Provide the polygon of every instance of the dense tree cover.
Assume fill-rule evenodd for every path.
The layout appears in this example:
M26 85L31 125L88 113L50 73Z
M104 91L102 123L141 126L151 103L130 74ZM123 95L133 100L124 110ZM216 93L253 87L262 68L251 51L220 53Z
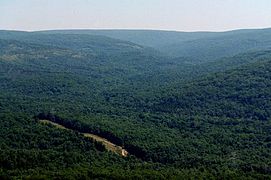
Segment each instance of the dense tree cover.
M270 81L271 77L271 62L270 60L266 62L257 62L244 67L239 68L233 71L227 71L224 73L218 73L200 80L200 82L195 84L194 82L187 84L180 92L180 89L171 90L171 93L175 96L165 95L167 99L163 99L161 103L157 107L162 111L179 112L185 114L191 113L197 114L199 113L214 116L223 116L233 118L242 118L263 120L268 120L271 116L271 89L270 91L271 83Z
M6 38L0 41L0 150L0 177L69 178L109 178L113 179L130 178L160 179L179 178L270 178L271 140L270 134L271 126L271 105L270 50L243 54L200 65L185 63L179 59L168 58L155 51L128 42L85 35L22 35L16 41ZM36 116L57 122L80 132L89 132L102 136L128 149L130 156L123 158L105 150L101 144L86 139L77 133L42 125L34 118ZM105 54L95 52L108 52L112 47L112 52ZM91 51L84 49L91 46ZM118 43L122 43L119 49Z
M20 113L6 112L1 111L0 116L1 121L0 125L1 129L0 138L0 179L9 179L13 177L23 178L44 179L49 179L53 178L60 179L77 179L108 178L112 179L127 178L145 178L164 179L180 175L184 175L172 168L166 168L158 164L143 164L139 161L133 158L122 158L112 153L108 152L99 144L90 140L75 132L58 129L51 126L46 126L42 125L33 119ZM190 171L187 171L186 177Z

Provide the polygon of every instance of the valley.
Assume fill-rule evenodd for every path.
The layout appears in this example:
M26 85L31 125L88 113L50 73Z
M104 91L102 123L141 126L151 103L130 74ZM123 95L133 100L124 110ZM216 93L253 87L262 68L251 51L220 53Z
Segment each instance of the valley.
M214 32L179 32L140 30L61 30L28 32L0 30L0 179L25 179L29 178L44 179L269 179L271 175L271 48L271 29L260 29L258 30L242 30L218 33Z

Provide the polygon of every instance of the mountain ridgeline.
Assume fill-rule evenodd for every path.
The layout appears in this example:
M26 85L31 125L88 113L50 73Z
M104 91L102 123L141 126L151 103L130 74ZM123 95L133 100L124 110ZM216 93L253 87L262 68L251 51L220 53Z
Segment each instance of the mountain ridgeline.
M190 58L193 63L205 62L218 59L224 57L231 56L251 51L256 51L271 48L271 37L270 39L271 29L256 29L254 30L238 30L226 32L179 32L165 31L143 30L73 30L66 30L44 31L40 33L51 34L51 33L68 34L80 34L101 35L133 42L145 46L151 47L160 51L172 57L183 57Z
M260 30L242 30L226 32L181 32L134 30L59 30L30 32L0 30L0 179L26 178L43 179L198 179L271 179L271 37L271 29ZM121 156L109 150L101 143L84 136L80 132L93 134L105 139L128 151L128 156ZM71 130L57 128L49 123L40 123L40 119L51 121Z

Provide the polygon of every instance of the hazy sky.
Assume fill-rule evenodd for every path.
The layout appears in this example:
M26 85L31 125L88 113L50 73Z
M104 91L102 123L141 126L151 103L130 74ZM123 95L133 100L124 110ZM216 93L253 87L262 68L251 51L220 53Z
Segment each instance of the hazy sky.
M271 0L0 0L0 29L33 30L56 29L93 28L102 28L135 29L161 29L168 30L191 31L207 30L212 31L220 31L232 29L249 28L256 28L271 27Z

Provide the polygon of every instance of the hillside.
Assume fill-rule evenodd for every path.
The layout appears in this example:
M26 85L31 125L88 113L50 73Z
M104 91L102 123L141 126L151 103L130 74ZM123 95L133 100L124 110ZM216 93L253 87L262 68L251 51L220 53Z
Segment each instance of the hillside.
M271 52L267 50L248 52L203 63L189 63L189 59L170 58L155 50L129 42L96 35L58 34L48 34L1 31L0 37L0 178L49 178L56 177L61 179L90 178L132 179L215 178L222 177L226 179L239 178L270 178L271 173L270 164L271 153L270 148L271 89L270 64ZM106 139L129 152L129 157L121 157L109 151L101 144L86 138L79 133L88 133ZM74 131L66 131L50 125L42 125L38 120L44 120L56 123Z
M205 62L209 60L215 60L219 58L230 56L246 52L262 50L270 50L271 46L271 41L270 37L271 31L270 29L264 29L262 30L257 30L237 31L221 33L219 36L208 38L204 38L195 40L187 41L183 43L178 43L167 46L164 46L160 48L163 52L167 52L174 56L179 56L190 57L193 61Z
M119 39L136 43L145 46L156 48L169 45L187 41L192 40L200 39L206 37L213 37L217 35L217 33L207 32L179 32L175 31L143 30L86 30L78 30L74 29L76 30L57 30L43 31L39 31L36 33L51 34L79 34L100 35L105 36L117 39Z
M85 52L91 53L95 55L115 55L115 53L125 53L142 50L143 47L136 44L107 37L103 36L91 35L75 35L69 34L65 35L53 34L42 34L26 32L8 31L0 31L0 39L13 40L22 41L27 43L31 43L45 45L49 45L55 47L70 48L68 49L79 50ZM148 50L151 51L151 49Z
M270 83L271 76L270 69L270 55L269 59L243 66L233 70L206 76L206 77L196 82L192 82L187 84L183 87L181 89L173 88L165 96L170 98L166 98L156 107L159 107L161 111L170 111L171 113L192 114L196 115L201 114L212 116L223 116L231 118L236 118L255 119L265 121L270 119L271 115L270 98L271 98ZM171 93L174 96L170 96Z
M86 34L101 35L133 42L144 46L148 46L160 51L172 57L183 57L191 59L191 61L195 63L213 61L220 58L239 54L251 51L266 50L271 48L271 29L257 29L255 30L239 30L224 32L176 32L168 31L134 30L69 30L47 31L40 32L47 34L55 33L66 34Z
M109 92L121 83L127 83L124 75L128 73L123 69L118 71L111 61L106 61L105 66L102 62L103 57L95 56L68 49L10 40L1 40L0 73L0 115L1 121L0 142L0 175L1 179L14 177L53 178L70 178L74 179L79 177L104 178L148 178L152 173L152 177L163 178L176 175L177 170L162 165L144 164L139 160L133 157L125 159L105 150L104 146L85 138L79 134L40 124L34 117L42 112L51 112L73 120L71 122L88 126L92 132L98 135L109 134L111 138L117 135L112 129L120 128L119 124L125 128L135 126L135 122L129 121L123 116L119 115L119 120L116 115L130 110L120 109L111 105L105 99L105 92ZM133 65L129 65L130 71L134 72ZM158 167L161 173L156 173ZM126 64L122 67L127 69Z

